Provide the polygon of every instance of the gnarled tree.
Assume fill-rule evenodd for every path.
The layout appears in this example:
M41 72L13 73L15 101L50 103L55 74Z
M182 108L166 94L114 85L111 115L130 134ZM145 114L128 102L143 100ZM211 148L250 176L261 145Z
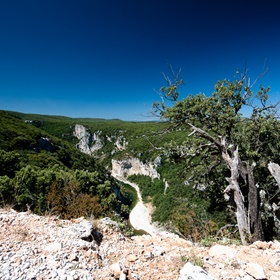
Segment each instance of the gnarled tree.
M247 71L243 74L236 73L240 76L235 81L225 80L218 81L211 96L207 96L201 93L194 95L190 95L179 101L180 94L178 88L184 83L179 74L175 73L171 68L171 78L164 75L167 85L160 88L161 101L153 104L154 113L158 115L164 120L171 123L170 129L179 129L190 128L192 132L187 135L185 143L179 147L175 141L170 146L174 152L174 146L179 156L185 158L187 165L192 171L191 180L207 186L212 186L208 174L219 166L225 165L229 174L223 174L226 183L223 189L225 198L233 202L231 206L234 210L241 240L244 245L257 240L264 240L264 235L260 205L259 191L264 187L269 195L269 183L266 179L269 175L266 164L270 161L279 161L279 124L276 116L277 104L270 104L268 100L269 87L260 86L257 92L253 93L253 87L261 75L251 84ZM241 112L246 113L244 116Z

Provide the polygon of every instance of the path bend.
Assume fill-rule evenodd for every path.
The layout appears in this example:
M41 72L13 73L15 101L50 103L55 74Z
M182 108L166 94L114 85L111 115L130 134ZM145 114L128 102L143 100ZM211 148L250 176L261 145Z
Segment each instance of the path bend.
M132 227L136 229L137 230L142 230L153 236L160 235L158 234L163 233L163 231L151 223L151 214L148 209L144 204L142 200L142 197L138 185L118 176L112 176L117 180L129 185L130 185L137 191L138 201L136 205L132 210L129 217Z

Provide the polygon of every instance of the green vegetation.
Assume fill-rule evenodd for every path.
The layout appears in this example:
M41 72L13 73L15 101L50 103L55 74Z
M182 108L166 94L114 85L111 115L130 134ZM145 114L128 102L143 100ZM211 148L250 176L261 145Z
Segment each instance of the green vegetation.
M223 80L217 82L214 93L209 97L203 94L189 95L180 101L178 87L184 83L172 70L172 78L167 77L167 86L161 88L162 100L168 101L154 103L155 113L161 117L162 121L154 122L126 122L118 120L86 119L78 119L56 116L29 115L15 112L1 112L0 161L0 196L3 203L13 204L19 209L24 209L28 206L37 213L55 213L67 218L82 215L97 216L110 215L117 212L120 217L128 218L128 214L136 202L136 191L126 184L118 184L122 194L134 203L130 203L124 198L125 205L118 200L112 189L116 184L109 174L112 159L120 160L133 157L139 158L143 163L153 162L157 159L157 171L160 175L160 179L154 179L141 175L130 176L129 180L138 184L144 201L156 206L152 219L192 241L205 244L234 242L246 244L258 239L270 240L279 237L280 228L276 226L280 216L272 209L277 209L280 200L278 188L266 165L271 161L279 164L279 123L276 113L276 104L268 103L268 89L261 86L255 94L251 89L247 73L234 81ZM79 142L73 133L76 124L83 125L91 135L98 135L102 147L90 156L81 153L75 146ZM240 114L244 106L248 107L251 114L247 119ZM127 221L118 219L120 226L128 230Z
M182 79L171 69L172 79L166 76L167 86L161 87L162 102L153 103L155 111L162 119L170 122L170 130L188 129L192 131L185 139L184 143L178 143L175 139L166 147L171 158L180 159L184 161L190 173L189 180L195 189L203 189L211 199L216 199L223 193L228 200L231 211L235 214L241 240L244 245L257 240L262 240L270 237L274 229L274 235L277 231L277 214L269 209L268 205L278 204L280 198L276 183L269 174L268 165L270 161L279 163L279 124L277 112L277 103L273 104L269 102L269 87L260 86L257 92L253 92L252 88L255 82L251 86L247 71L234 81L224 80L217 82L214 92L209 97L201 93L194 95L189 95L179 102L179 93L178 89L183 83ZM249 108L249 118L242 117L241 111ZM270 217L274 217L275 223L272 227L269 223ZM167 107L164 100L173 103L171 107ZM263 195L261 202L260 191ZM270 234L265 236L265 232Z
M169 229L178 233L195 242L198 242L210 235L215 235L218 230L226 223L232 222L232 216L223 209L220 209L222 203L219 205L215 205L210 199L205 196L203 192L199 192L190 185L186 185L180 176L181 168L177 166L177 173L175 166L166 163L160 168L163 174L167 175L168 171L171 170L174 177L165 177L170 185L165 190L165 185L163 181L156 179L152 181L149 177L141 175L133 175L129 177L129 180L138 184L140 188L142 196L144 202L150 202L156 207L153 216L153 221L155 221L165 225Z
M167 131L169 124L160 122L125 122L117 120L77 119L53 116L29 115L13 112L5 113L14 125L16 133L24 135L26 131L36 147L36 142L32 136L34 132L38 133L37 138L43 137L48 138L55 147L55 151L20 149L13 148L12 154L21 152L22 158L13 157L9 160L16 168L15 160L19 159L23 166L30 165L31 169L28 174L32 183L32 200L28 195L29 188L21 188L22 197L15 192L14 179L15 175L4 173L11 179L5 182L6 176L1 179L5 181L2 194L5 198L5 202L16 204L18 208L24 209L28 203L36 213L59 213L66 218L72 216L73 210L72 204L81 204L75 215L81 215L81 210L85 211L87 215L91 215L90 210L94 211L95 216L101 215L99 203L102 207L102 215L107 214L109 208L117 209L122 216L127 217L127 214L137 201L135 189L120 183L121 192L134 203L127 207L114 201L108 206L105 202L111 199L109 193L105 194L105 201L95 196L100 197L91 186L97 180L102 185L107 181L112 180L104 168L110 165L112 158L119 159L127 157L137 157L143 162L153 161L156 157L161 156L161 163L158 169L162 179L166 180L170 186L166 189L164 181L157 179L153 181L149 177L139 176L132 176L131 180L136 181L140 186L144 201L149 202L157 206L152 219L163 224L195 241L205 237L230 220L228 215L210 203L210 199L204 196L202 192L198 194L191 186L186 186L185 181L189 173L185 171L185 163L172 154L173 158L164 155L161 147L172 141L175 137L177 141L182 143L188 131L180 130L171 133ZM103 145L102 149L94 153L92 157L82 154L74 147L78 140L72 135L76 124L84 125L90 133L99 132ZM117 138L125 139L126 147L124 151L116 149L115 144ZM84 204L93 204L98 206L86 210ZM8 143L3 140L7 145L6 149L12 150ZM37 177L33 174L42 173L37 181ZM5 194L4 190L9 189L9 194ZM90 194L90 198L80 194ZM101 179L96 179L96 172ZM14 198L10 202L8 197ZM12 187L7 187L10 182ZM203 220L207 215L207 221ZM126 225L123 221L119 223ZM8 130L9 125L4 129ZM59 191L63 189L63 194ZM35 179L31 180L32 175Z
M155 157L160 154L156 148L173 139L173 134L163 132L168 128L169 124L164 122L158 122L154 121L148 122L127 122L119 120L114 120L75 118L52 116L48 116L32 114L26 114L15 112L9 112L13 115L25 121L27 121L32 125L40 128L49 134L66 141L72 145L77 144L78 140L73 134L76 124L84 125L90 134L100 132L100 137L104 145L101 150L97 151L93 155L97 161L101 161L103 166L110 166L112 158L117 159L121 159L127 156L133 156L137 157L143 162L154 160ZM127 144L125 150L119 150L115 148L115 142L118 138L124 140ZM183 141L185 134L184 132L178 132L177 139Z
M8 204L19 210L23 210L30 209L39 214L51 213L59 215L63 218L71 218L81 216L93 216L98 217L106 215L112 215L116 212L126 216L128 209L125 209L117 198L113 190L112 185L116 184L109 175L110 174L91 157L80 152L72 145L67 142L52 135L12 114L1 111L0 116L0 201L1 205Z
M128 199L132 202L130 206L129 204L128 206L131 211L137 203L138 201L137 191L132 186L122 183L121 182L120 187L121 193Z

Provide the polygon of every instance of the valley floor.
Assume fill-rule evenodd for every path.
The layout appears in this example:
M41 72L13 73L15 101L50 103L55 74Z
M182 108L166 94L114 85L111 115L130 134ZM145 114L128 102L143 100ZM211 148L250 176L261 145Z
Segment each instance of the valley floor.
M135 230L140 230L144 231L152 236L158 235L164 231L151 222L152 207L144 204L142 200L141 194L138 185L134 183L128 181L123 178L118 177L114 176L116 179L126 184L130 185L136 190L138 198L138 202L132 210L129 217L130 223Z

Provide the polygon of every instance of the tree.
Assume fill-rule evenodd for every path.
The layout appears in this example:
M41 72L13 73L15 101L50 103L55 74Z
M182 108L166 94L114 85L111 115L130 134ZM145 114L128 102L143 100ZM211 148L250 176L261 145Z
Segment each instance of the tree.
M268 164L268 168L270 172L275 179L280 189L280 166L277 164L271 162Z
M271 203L273 204L268 204L268 208L271 209L272 209L272 214L275 226L276 226L277 230L278 236L280 236L280 206L278 205L274 202ZM268 164L268 168L272 176L273 176L277 183L278 187L279 187L277 192L279 193L280 191L280 167L278 164L271 162Z
M264 181L261 174L265 174L268 161L278 161L279 141L279 136L275 127L279 127L276 115L278 104L269 104L268 99L269 87L260 86L257 92L253 93L253 87L263 73L251 84L247 71L243 74L236 73L239 77L232 81L225 79L217 82L214 91L210 97L201 93L194 95L188 95L185 99L179 100L180 93L178 88L185 83L180 77L180 71L176 74L171 67L171 78L164 75L167 85L160 88L161 101L153 104L154 113L171 124L170 129L175 130L177 129L191 131L183 144L179 146L174 142L170 146L173 154L175 152L181 157L185 159L188 167L193 171L190 179L195 184L211 185L209 174L222 165L226 166L229 173L223 175L228 184L223 188L225 198L232 202L232 208L235 213L241 240L244 245L254 241L264 239L264 234L261 216L259 193L259 188L267 188L260 184ZM248 116L244 116L240 113L246 109ZM172 106L167 106L171 102Z

